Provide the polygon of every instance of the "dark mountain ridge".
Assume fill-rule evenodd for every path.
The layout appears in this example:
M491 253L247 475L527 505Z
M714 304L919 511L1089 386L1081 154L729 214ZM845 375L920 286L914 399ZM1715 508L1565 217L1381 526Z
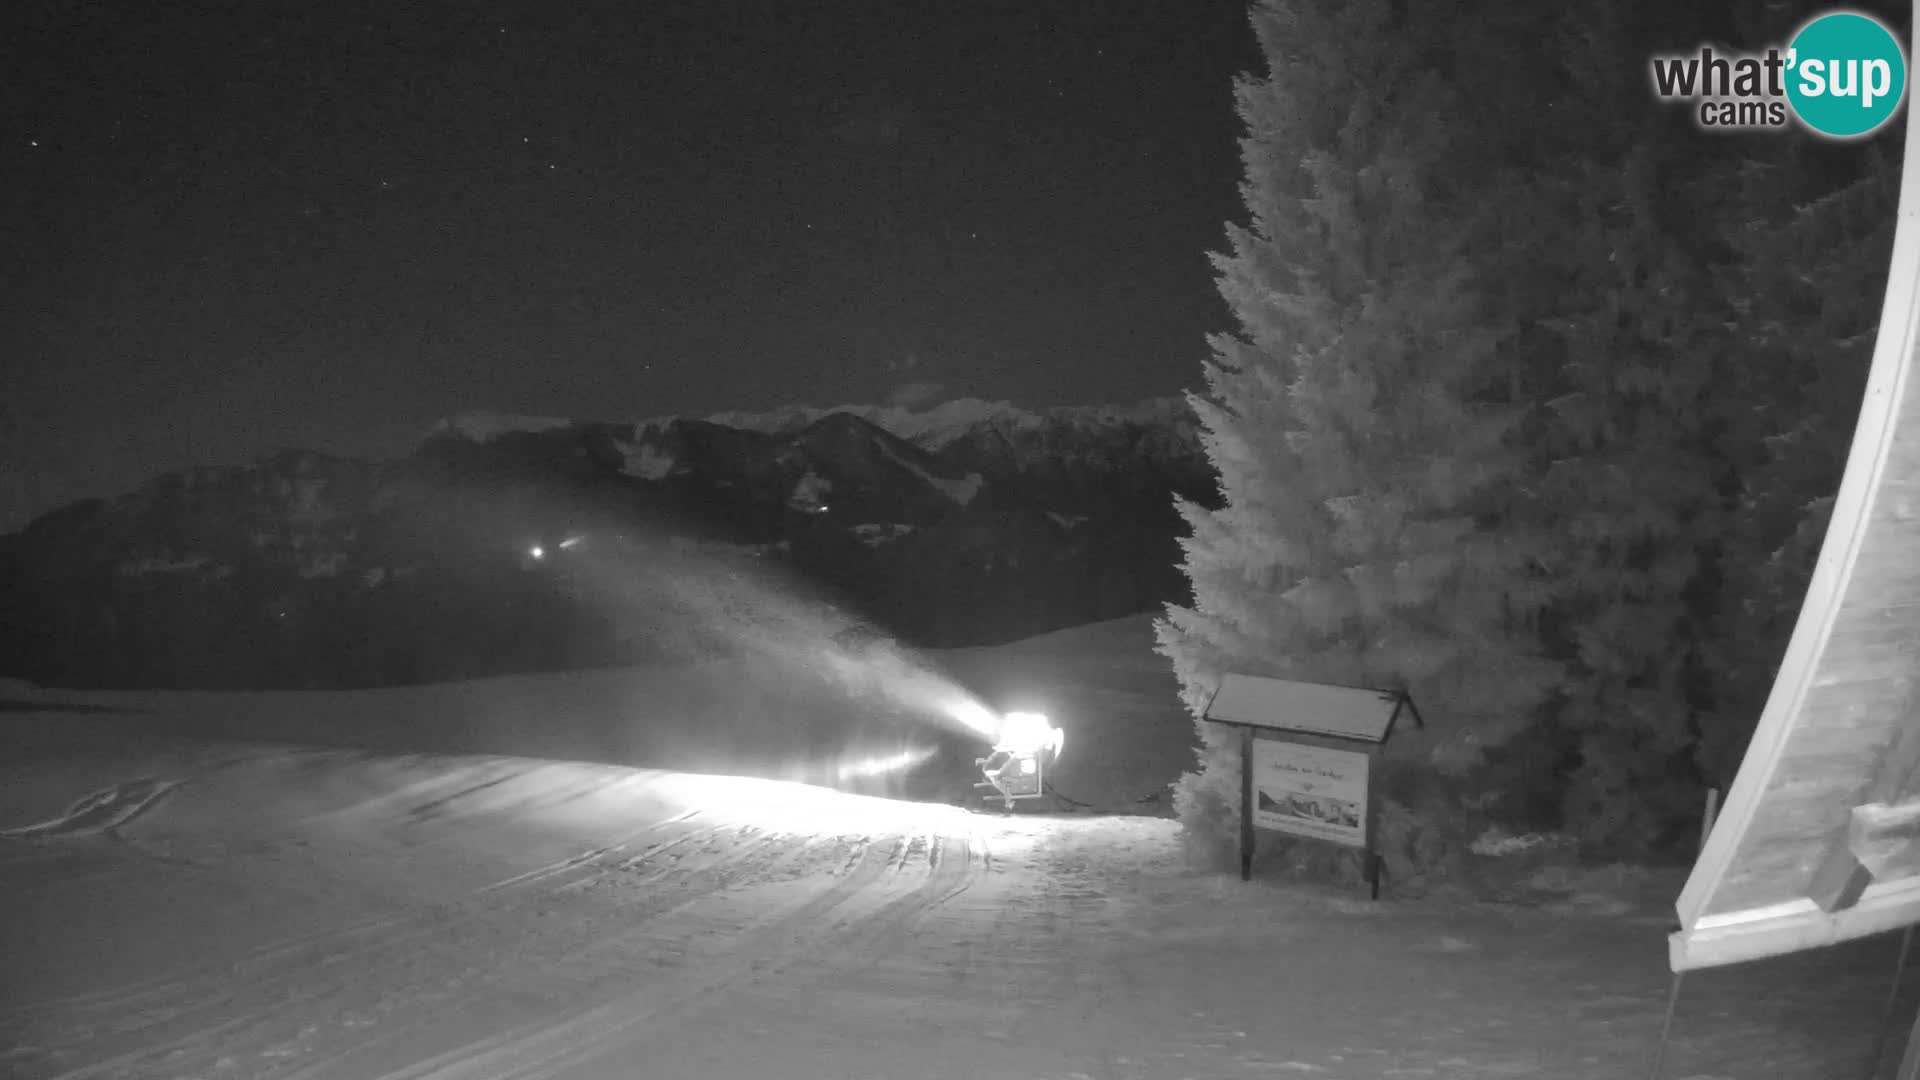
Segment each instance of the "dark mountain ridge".
M1212 502L1216 486L1191 414L1177 398L1129 406L1028 411L997 403L955 402L921 414L866 406L618 424L466 414L441 423L404 459L372 463L289 449L247 466L200 468L160 476L128 494L67 505L0 539L0 674L69 687L357 687L579 666L697 659L728 650L785 618L871 623L915 646L981 645L1137 612L1181 596L1174 495Z

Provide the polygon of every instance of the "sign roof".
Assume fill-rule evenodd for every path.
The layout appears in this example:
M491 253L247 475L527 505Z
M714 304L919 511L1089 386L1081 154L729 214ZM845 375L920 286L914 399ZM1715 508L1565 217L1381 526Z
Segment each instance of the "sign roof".
M1315 734L1376 743L1385 742L1402 707L1410 704L1404 694L1397 692L1288 681L1258 676L1228 673L1204 712L1205 719L1217 722Z

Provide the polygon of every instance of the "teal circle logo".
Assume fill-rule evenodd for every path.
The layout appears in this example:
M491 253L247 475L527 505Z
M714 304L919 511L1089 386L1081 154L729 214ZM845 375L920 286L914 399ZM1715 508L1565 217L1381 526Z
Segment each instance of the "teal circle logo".
M1815 18L1803 27L1789 45L1787 98L1799 119L1819 134L1845 139L1868 135L1893 117L1903 99L1907 78L1907 60L1903 47L1893 33L1875 18L1852 12L1835 12Z

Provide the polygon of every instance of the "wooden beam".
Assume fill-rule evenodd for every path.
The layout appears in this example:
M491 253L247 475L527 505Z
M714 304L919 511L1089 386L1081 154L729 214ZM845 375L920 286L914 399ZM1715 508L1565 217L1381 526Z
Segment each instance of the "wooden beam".
M1874 802L1853 808L1849 827L1847 845L1853 858L1877 881L1920 875L1920 800L1897 805Z
M1920 880L1906 879L1869 888L1857 905L1831 914L1804 900L1770 909L1739 913L1737 918L1713 917L1669 936L1669 956L1673 971L1702 969L1785 955L1897 930L1920 921Z

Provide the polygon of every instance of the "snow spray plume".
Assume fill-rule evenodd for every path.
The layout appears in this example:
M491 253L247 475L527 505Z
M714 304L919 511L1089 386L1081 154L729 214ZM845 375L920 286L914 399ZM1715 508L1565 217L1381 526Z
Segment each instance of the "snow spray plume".
M623 630L668 634L692 660L744 653L770 658L801 682L828 677L849 701L876 702L891 712L967 734L991 738L998 719L974 694L918 658L877 635L847 635L856 622L798 583L776 576L747 549L665 540L644 543L582 533L573 543L542 553L576 596Z

